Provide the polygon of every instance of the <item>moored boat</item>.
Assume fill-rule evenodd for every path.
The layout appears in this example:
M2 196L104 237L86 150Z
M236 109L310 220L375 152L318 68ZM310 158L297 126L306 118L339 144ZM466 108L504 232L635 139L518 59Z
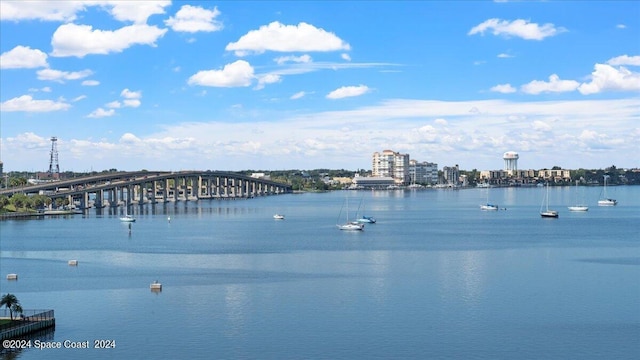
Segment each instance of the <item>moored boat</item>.
M499 207L496 205L489 203L485 204L480 206L481 210L499 210Z
M357 219L356 221L360 223L376 223L376 219L370 216L365 216L363 215L362 217Z
M137 220L131 215L125 214L124 216L120 217L120 221L125 222L134 222Z
M582 204L579 204L571 206L568 207L569 211L576 212L583 212L588 211L589 207L586 205ZM576 192L576 197L577 199L578 185L578 180L576 180L576 186L575 184Z
M613 199L602 199L598 201L598 205L601 206L613 206L617 205L617 200Z
M559 215L558 211L554 210L550 210L548 204L548 191L549 187L547 181L545 197L544 198L543 203L541 206L540 213L541 217L546 218L557 218L560 216ZM543 206L545 206L546 204L546 207L543 211Z
M575 206L570 206L568 207L569 211L578 212L583 212L588 211L589 207L585 205L577 205Z
M349 218L349 214L348 197L346 200L346 222L343 224L336 224L336 225L339 230L356 231L362 231L364 228L364 224L357 221L350 221Z
M344 224L338 225L336 226L341 230L351 230L360 231L364 229L364 224L355 222L349 222Z
M610 175L604 175L604 177L603 198L598 201L598 206L613 206L617 205L617 200L609 198L608 199L607 192L607 180L609 176Z

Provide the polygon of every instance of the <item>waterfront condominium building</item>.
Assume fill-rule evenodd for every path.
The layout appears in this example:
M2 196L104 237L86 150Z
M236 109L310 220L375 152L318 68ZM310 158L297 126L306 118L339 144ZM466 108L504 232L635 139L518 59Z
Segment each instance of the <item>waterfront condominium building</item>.
M437 184L438 180L438 168L436 163L424 162L419 162L415 160L410 160L409 164L409 168L410 180L412 184L430 185Z
M571 179L569 170L558 169L554 169L548 170L549 169L538 170L538 178L547 180L552 179L556 182L561 181L570 181Z
M460 181L459 182L460 174L459 167L457 163L454 167L448 167L446 165L443 169L443 174L444 180L446 184L451 186L455 186L459 185Z
M384 150L382 153L374 152L372 160L372 177L391 177L399 185L404 185L409 184L410 180L409 171L409 154L402 154L389 150Z

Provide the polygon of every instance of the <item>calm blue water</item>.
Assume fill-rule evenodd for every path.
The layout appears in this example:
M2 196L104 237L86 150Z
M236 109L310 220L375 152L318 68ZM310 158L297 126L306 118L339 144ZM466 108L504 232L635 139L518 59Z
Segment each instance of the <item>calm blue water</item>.
M116 212L52 219L0 222L0 293L15 293L25 309L55 309L56 329L48 341L111 339L116 341L116 349L86 349L25 350L11 355L21 359L342 359L639 359L640 349L640 187L610 187L609 195L619 200L618 207L596 207L600 187L579 190L590 206L588 213L570 213L565 207L575 202L576 190L568 187L550 189L550 207L560 211L560 219L541 219L538 213L545 190L538 188L490 189L489 198L508 210L481 212L478 206L487 200L487 189L406 191L343 191L321 194L293 194L247 200L186 202L131 208L138 220L130 228L119 221ZM364 232L340 232L335 226L347 195L352 212L361 201L367 214L378 218L378 224L366 225ZM164 285L161 294L152 293L148 285L156 279ZM19 281L6 281L6 273L19 273ZM274 221L273 213L286 213L286 221ZM71 258L79 261L77 268L66 265Z

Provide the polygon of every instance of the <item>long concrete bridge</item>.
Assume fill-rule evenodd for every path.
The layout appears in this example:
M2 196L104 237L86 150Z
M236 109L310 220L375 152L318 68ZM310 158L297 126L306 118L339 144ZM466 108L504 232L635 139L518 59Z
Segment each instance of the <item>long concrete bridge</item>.
M54 200L59 198L68 199L70 204L78 202L83 209L92 205L96 207L116 206L122 203L129 204L137 204L176 201L187 201L203 199L231 199L291 193L293 189L290 185L230 172L202 171L160 172L146 171L138 172L116 172L41 183L35 185L9 188L0 190L0 195L11 196L16 193L23 193L29 195L42 194Z

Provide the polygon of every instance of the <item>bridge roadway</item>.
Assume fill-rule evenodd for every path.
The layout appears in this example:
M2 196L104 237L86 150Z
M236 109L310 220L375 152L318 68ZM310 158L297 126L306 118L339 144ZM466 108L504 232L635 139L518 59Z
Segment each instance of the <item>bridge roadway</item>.
M54 200L60 198L68 199L70 204L80 201L80 207L87 208L93 205L98 207L111 206L116 206L123 202L127 204L138 203L151 203L173 201L207 199L215 198L222 199L247 198L278 194L291 193L293 189L290 185L230 172L202 171L163 172L158 171L140 171L136 172L116 172L43 183L35 185L9 188L0 190L0 195L11 196L16 193L23 193L28 195L43 194Z

